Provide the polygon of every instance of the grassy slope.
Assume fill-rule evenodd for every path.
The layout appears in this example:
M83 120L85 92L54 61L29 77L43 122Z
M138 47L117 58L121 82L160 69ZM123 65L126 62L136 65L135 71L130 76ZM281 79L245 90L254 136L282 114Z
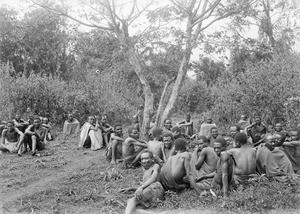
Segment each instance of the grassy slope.
M78 136L67 138L60 135L54 142L49 142L46 150L40 153L40 157L32 157L28 154L24 154L21 158L14 155L4 155L0 156L0 176L1 182L0 197L3 208L0 213L8 212L9 213L81 213L122 213L125 207L127 199L133 195L117 193L119 189L138 185L141 178L141 169L136 169L124 170L119 167L110 166L104 159L105 150L96 151L82 150L76 150ZM180 194L168 192L166 199L155 211L173 210L167 213L176 213L174 210L178 210L177 213L187 213L187 209L193 209L188 213L198 213L200 209L204 213L251 213L255 212L272 213L298 213L297 211L299 198L297 194L299 187L291 184L284 185L271 182L264 182L259 185L253 186L246 189L241 189L232 193L225 207L221 198L214 198L210 196L200 198L195 191L187 190Z

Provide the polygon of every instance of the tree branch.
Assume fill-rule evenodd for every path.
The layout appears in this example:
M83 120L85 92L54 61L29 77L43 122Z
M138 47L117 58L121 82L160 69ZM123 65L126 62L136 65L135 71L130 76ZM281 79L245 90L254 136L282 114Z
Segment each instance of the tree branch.
M53 13L62 16L64 16L73 20L79 23L88 27L96 28L108 31L112 31L113 29L111 27L103 25L90 24L85 22L70 15L69 14L51 7L38 3L33 0L31 0L33 3L43 8L44 8Z

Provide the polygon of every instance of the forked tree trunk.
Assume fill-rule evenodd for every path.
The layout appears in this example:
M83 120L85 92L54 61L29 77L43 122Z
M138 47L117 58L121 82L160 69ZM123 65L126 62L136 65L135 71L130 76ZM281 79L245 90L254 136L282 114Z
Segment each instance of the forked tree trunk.
M155 126L160 126L161 122L161 116L163 112L163 108L164 102L166 98L167 88L168 90L168 88L175 79L173 78L171 79L170 79L166 82L162 93L161 96L158 107L157 112L156 118L155 121Z
M135 52L134 48L129 48L127 52L128 52L129 60L131 65L133 66L134 70L143 86L144 98L145 99L144 104L143 123L142 122L141 132L142 138L147 139L149 130L150 122L151 118L153 114L154 99L154 95L151 89L149 82L146 78L142 64L142 63L138 57L137 53Z
M163 121L171 116L172 110L174 107L178 97L179 92L186 75L188 67L189 59L190 61L191 50L189 49L190 50L186 50L186 53L181 62L181 63L176 80L174 84L172 92L170 97L161 117L160 123L159 126L162 127L163 127Z

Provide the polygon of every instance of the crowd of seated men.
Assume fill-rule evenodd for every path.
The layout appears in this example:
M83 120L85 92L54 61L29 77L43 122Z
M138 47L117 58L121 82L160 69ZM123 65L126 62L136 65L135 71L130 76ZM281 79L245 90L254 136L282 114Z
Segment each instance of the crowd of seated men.
M0 152L3 153L7 152L10 153L17 153L18 157L22 155L22 153L27 153L29 148L33 157L37 154L37 151L43 150L45 146L45 142L53 140L53 136L51 130L52 128L49 122L49 119L31 115L29 117L27 121L21 118L20 114L16 114L14 120L5 121L1 121L1 125L0 127L1 131L0 144Z
M135 118L133 126L129 127L125 138L122 124L117 123L112 126L107 123L107 116L89 116L81 128L78 120L74 118L70 113L64 124L63 133L68 134L80 133L78 148L88 148L92 150L98 150L106 147L106 159L112 164L121 164L125 169L143 166L143 180L141 186L122 189L123 193L134 191L134 197L129 199L125 213L133 213L137 206L150 207L163 200L165 191L181 191L185 189L193 189L201 195L211 194L215 196L220 192L223 197L227 197L231 190L239 186L244 186L254 181L259 175L263 175L267 178L281 182L297 180L300 174L300 129L296 127L288 131L284 130L281 123L276 123L273 130L269 130L267 126L262 123L260 117L254 118L252 124L244 114L237 123L229 126L225 133L220 133L217 124L213 122L212 117L207 117L205 122L195 131L191 116L187 115L186 120L178 122L174 127L171 118L165 119L163 127L156 127L152 123L151 132L147 141L140 139L140 127L135 124L141 123ZM36 155L36 151L43 149L46 138L51 139L51 126L47 117L42 123L40 117L30 117L28 121L21 119L20 115L16 115L15 119L0 126L3 130L0 145L0 151L5 152L14 152L20 155L30 147L32 155Z
M258 180L261 175L267 179L274 180L281 182L298 180L300 173L300 129L296 128L288 132L283 130L281 122L274 125L274 130L268 130L267 126L262 123L260 117L256 117L252 124L243 114L240 121L228 127L227 134L219 133L219 129L210 116L200 127L200 129L196 134L189 114L186 119L173 126L171 119L165 119L163 128L152 127L149 140L145 142L139 138L139 131L134 125L128 129L128 138L124 137L121 124L116 124L106 153L108 161L113 164L122 162L125 168L135 168L142 164L144 171L142 186L122 189L123 193L135 191L134 197L129 199L127 205L125 213L133 213L137 205L141 205L147 208L164 199L164 192L168 190L175 191L181 191L188 188L193 189L201 195L211 194L215 196L219 194L226 198L231 190L240 186L244 187Z

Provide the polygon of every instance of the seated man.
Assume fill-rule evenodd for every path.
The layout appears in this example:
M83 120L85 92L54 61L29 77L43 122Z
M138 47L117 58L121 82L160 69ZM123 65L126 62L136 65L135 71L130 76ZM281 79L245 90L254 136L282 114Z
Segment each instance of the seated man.
M235 136L239 133L240 133L241 130L239 125L238 124L234 124L230 126L229 129L229 136L226 140L228 144L227 145L227 149L225 150L228 150L232 148L235 148L236 147Z
M171 130L173 134L174 140L178 139L179 138L183 138L187 140L190 140L190 137L187 135L183 133L182 132L182 131L178 126L174 126Z
M26 128L29 124L30 123L26 122L22 119L21 118L20 114L16 114L15 119L13 119L14 124L16 128L17 128L22 132L24 133Z
M68 119L64 122L63 131L64 134L75 134L79 132L80 130L80 125L78 120L74 118L72 113L69 113L68 115Z
M290 134L291 136L291 141L289 142L284 142L283 145L283 150L291 162L292 164L293 169L296 174L300 174L300 129L298 128L296 128L292 130Z
M189 114L186 115L186 120L182 121L177 123L176 125L181 128L182 126L184 129L184 134L190 137L192 137L194 133L193 128L193 122L191 120L191 115Z
M248 125L249 127L250 123L246 115L241 115L241 117L239 121L238 120L238 124L243 131Z
M113 131L113 127L107 123L107 116L105 115L101 117L101 122L100 126L101 128L103 141L103 145L107 146L110 140L110 136L112 131Z
M164 121L163 134L168 132L171 133L172 133L171 128L172 130L172 120L169 118L165 119Z
M164 154L164 163L166 163L168 158L173 155L174 155L175 151L175 147L173 145L173 141L174 139L172 133L164 133L163 135L164 151L163 150Z
M110 141L107 147L106 148L106 157L108 161L110 161L111 164L115 164L121 160L122 160L122 143L124 142L122 126L118 123L114 125L114 131L111 135Z
M225 197L226 199L228 192L228 188L232 182L233 180L233 174L234 162L231 155L229 155L226 151L227 142L226 141L223 137L219 137L214 143L214 150L216 154L219 158L217 162L216 171L213 178L211 185L212 190L213 189L221 189L222 187L223 197ZM216 194L211 190L214 196Z
M125 212L125 214L129 214L134 213L135 210L137 205L141 205L146 208L148 208L152 206L154 206L160 201L164 200L164 190L160 182L158 182L159 173L160 169L159 165L155 163L153 159L153 155L151 152L146 150L141 155L141 165L142 163L144 173L143 178L143 182L141 186L137 188L130 188L122 190L120 191L122 192L135 191L135 193L134 197L128 200L127 205Z
M234 161L234 180L235 184L239 184L249 180L252 177L256 174L256 151L252 146L247 143L247 135L244 133L237 133L235 137L235 141L237 145L238 148L233 148L227 151L227 153L233 157ZM228 187L225 187L226 190L228 190ZM226 182L225 185L229 185Z
M162 131L164 131L160 128L154 128L152 132L153 140L148 142L147 145L148 150L153 153L154 157L156 157L155 156L159 158L159 161L163 162L164 158L165 159L164 155L165 155L163 151L164 151L164 143L160 140L162 140Z
M125 168L135 167L139 166L140 157L144 149L147 148L147 143L142 141L137 138L139 138L139 134L137 129L134 127L130 127L128 130L129 137L125 139L125 140L122 146L122 152L124 164Z
M41 125L41 121L39 117L35 117L33 121L33 124L28 126L25 132L24 142L25 152L27 151L27 145L29 145L29 147L32 151L32 156L35 156L36 154L36 150L43 150L44 148L44 142L46 130Z
M88 121L82 126L80 136L80 141L78 147L79 148L83 147L86 148L91 148L91 150L97 150L103 147L102 138L102 133L100 128L99 127L98 117L95 118L94 116L89 116L88 119ZM95 121L96 118L96 123Z
M210 131L210 138L208 138L210 143L209 146L212 147L213 147L215 141L219 136L218 128L216 127L212 127Z
M43 118L41 126L42 125L46 130L46 135L45 139L46 141L50 141L54 139L52 134L51 131L52 128L49 122L49 119L45 117L46 118Z
M169 157L167 161L163 166L161 170L160 177L160 181L165 190L179 191L184 189L190 186L195 189L199 194L201 191L196 184L194 177L191 175L190 162L190 154L186 151L186 147L187 143L186 143L185 139L180 138L176 140L175 140L174 144L176 153L175 155ZM188 182L186 180L187 178Z
M215 123L214 124L211 116L208 116L206 120L206 122L202 123L200 127L200 132L199 130L198 136L205 136L208 140L210 137L211 130L213 127L217 127Z
M264 137L265 135L268 131L267 126L261 123L261 119L260 117L256 117L255 120L255 122L245 128L245 130L246 134L251 136L253 145L255 147L259 145L264 141Z
M264 143L258 146L257 153L256 157L257 169L260 174L266 174L267 178L272 178L278 181L286 181L289 177L293 177L294 172L292 165L290 161L286 155L282 150L281 146L285 139L285 133L275 134L276 135L266 134L265 138Z
M218 157L214 151L215 150L211 147L209 145L208 139L204 136L200 136L198 137L197 138L197 145L195 150L192 155L191 162L191 172L194 177L196 181L197 186L202 190L205 190L210 189L211 182L215 172L218 159Z
M4 152L8 152L12 153L17 152L20 157L21 155L21 148L24 138L24 134L14 126L14 122L12 121L8 121L6 125L6 130L5 128L2 132L0 146L0 151Z

